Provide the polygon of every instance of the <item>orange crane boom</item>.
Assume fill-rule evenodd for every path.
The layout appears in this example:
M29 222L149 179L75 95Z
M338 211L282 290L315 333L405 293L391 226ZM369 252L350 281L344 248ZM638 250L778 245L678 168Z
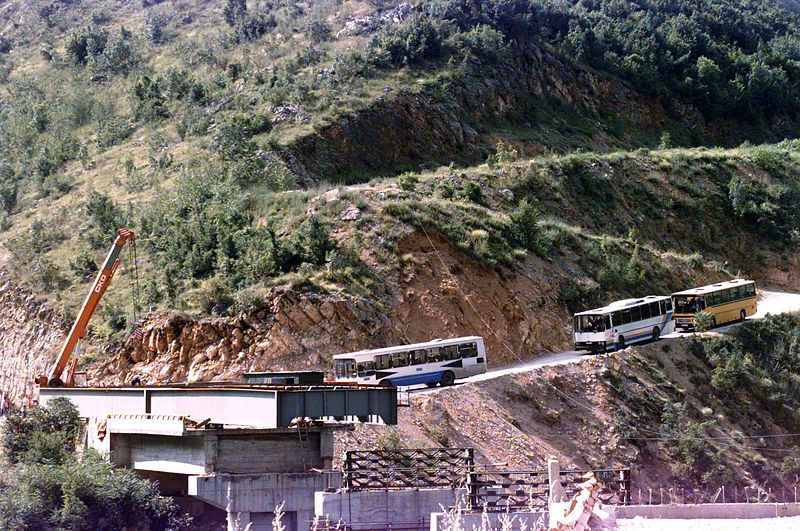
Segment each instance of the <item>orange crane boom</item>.
M88 323L120 264L120 253L127 242L135 239L135 233L121 227L115 240L103 265L100 270L68 335L57 359L48 376L39 376L36 381L41 386L48 386L53 387L73 385L73 375L78 359L73 360L66 377L62 381L62 376L79 341L86 334Z

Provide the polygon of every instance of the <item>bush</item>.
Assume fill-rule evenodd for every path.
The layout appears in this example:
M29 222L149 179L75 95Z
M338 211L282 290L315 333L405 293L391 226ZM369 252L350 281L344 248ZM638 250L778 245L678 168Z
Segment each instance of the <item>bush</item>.
M414 192L419 182L419 178L416 174L412 173L404 173L398 177L398 186L404 191L410 192Z
M75 449L75 442L81 428L81 423L77 407L69 399L59 397L49 401L47 405L31 409L16 409L11 411L1 429L0 436L4 457L11 463L21 462L59 464L64 463ZM60 437L58 446L53 446L51 435Z
M741 219L755 225L766 232L785 242L791 238L792 233L800 227L800 217L797 212L796 206L800 198L800 186L792 181L790 184L774 183L762 180L751 180L740 177L735 177L729 181L728 198L734 214Z
M455 192L455 198L458 199L470 201L474 203L481 204L485 203L482 190L478 183L470 180L463 183L463 185Z
M158 82L145 75L140 78L134 86L133 92L134 102L134 113L138 119L149 121L156 121L168 117L169 113L165 104L165 100Z
M695 330L699 332L703 332L709 329L713 326L713 316L708 312L704 311L700 311L694 314Z
M442 54L442 38L436 24L428 17L420 15L415 15L401 26L379 32L373 39L371 45L374 49L384 51L391 66L395 66L420 64L426 60L437 58ZM380 52L375 58L380 57Z
M501 164L512 162L518 158L518 151L512 146L501 141L496 144L496 150L495 154L491 155L487 158L487 163L490 168L496 168Z
M312 44L318 45L331 39L331 29L325 21L317 18L311 18L306 24L304 30L304 34L308 37Z
M523 200L512 212L510 216L511 220L509 238L518 245L527 249L544 258L550 249L549 240L543 236L539 223L541 215L541 211L527 201Z
M230 285L221 276L214 276L201 282L194 294L194 300L198 308L207 313L223 314L234 302Z
M88 451L80 461L73 458L57 465L34 465L18 466L11 470L0 492L0 527L7 529L116 529L169 530L187 529L191 522L172 499L160 495L155 484L139 477L133 470L116 468L94 452Z

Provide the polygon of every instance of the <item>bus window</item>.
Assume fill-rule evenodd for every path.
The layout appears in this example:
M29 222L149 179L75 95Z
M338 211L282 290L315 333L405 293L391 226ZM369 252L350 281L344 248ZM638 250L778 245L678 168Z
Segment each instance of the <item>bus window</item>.
M721 292L721 301L723 304L728 303L732 301L732 294L730 289L726 289Z
M630 308L631 320L631 322L636 322L641 320L641 310L639 306L635 306Z
M632 322L631 315L631 310L629 309L625 309L621 311L622 319L622 324L628 324Z
M620 311L616 311L612 313L612 321L614 326L618 326L622 324L622 320L621 313Z
M606 331L611 329L611 316L608 314L607 313L604 317L604 322Z
M650 308L649 304L645 304L639 307L641 312L641 318L642 320L651 318Z
M706 296L706 300L707 306L712 306L719 305L721 301L721 296L720 292L715 292Z
M392 361L393 367L403 367L408 366L408 359L409 357L407 352L398 352L392 354Z
M372 361L365 361L357 365L357 372L359 377L370 376L375 374L375 363Z
M458 345L448 345L443 348L444 360L454 360L459 359Z
M355 368L355 360L349 359L345 360L337 360L335 365L336 373L337 377L342 378L352 378L357 376Z
M654 302L650 303L650 309L651 317L658 317L662 313L664 313L660 311L660 307L658 302Z
M666 301L666 307L667 311L672 311L673 307L672 306L672 301L673 300L669 299L667 300Z
M459 353L461 358L466 358L477 357L478 353L477 344L475 343L471 343L467 344L463 344L458 346Z
M732 300L737 301L742 299L744 294L742 288L737 286L738 287L731 288L732 296Z
M746 294L747 297L754 297L755 295L755 285L753 284L749 284L745 286Z
M375 367L379 370L392 368L391 358L391 354L386 354L382 355L375 356Z
M416 350L412 352L412 356L411 363L416 365L419 364L425 364L427 361L427 354L425 350Z

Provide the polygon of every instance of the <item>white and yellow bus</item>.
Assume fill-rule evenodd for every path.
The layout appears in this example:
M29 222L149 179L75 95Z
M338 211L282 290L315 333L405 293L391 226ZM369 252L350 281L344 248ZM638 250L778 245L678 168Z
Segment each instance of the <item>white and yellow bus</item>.
M695 329L695 314L703 310L711 315L711 327L736 321L743 321L746 317L754 315L757 309L756 290L754 281L739 279L718 283L673 293L674 317L676 329Z

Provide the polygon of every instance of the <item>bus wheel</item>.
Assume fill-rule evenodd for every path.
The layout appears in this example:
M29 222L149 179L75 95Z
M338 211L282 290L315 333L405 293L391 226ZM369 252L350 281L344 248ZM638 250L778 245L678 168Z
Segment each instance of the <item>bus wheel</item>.
M452 386L455 381L455 377L454 373L450 371L446 371L442 376L442 381L441 379L442 386Z
M625 348L625 340L624 336L619 336L618 339L618 349L621 350Z
M653 329L652 336L652 340L654 341L658 341L660 338L660 328L658 327L654 327Z
M746 312L744 309L740 311L740 321L745 321L746 319Z
M433 388L437 386L438 384L438 382L428 382L424 384L429 388Z

